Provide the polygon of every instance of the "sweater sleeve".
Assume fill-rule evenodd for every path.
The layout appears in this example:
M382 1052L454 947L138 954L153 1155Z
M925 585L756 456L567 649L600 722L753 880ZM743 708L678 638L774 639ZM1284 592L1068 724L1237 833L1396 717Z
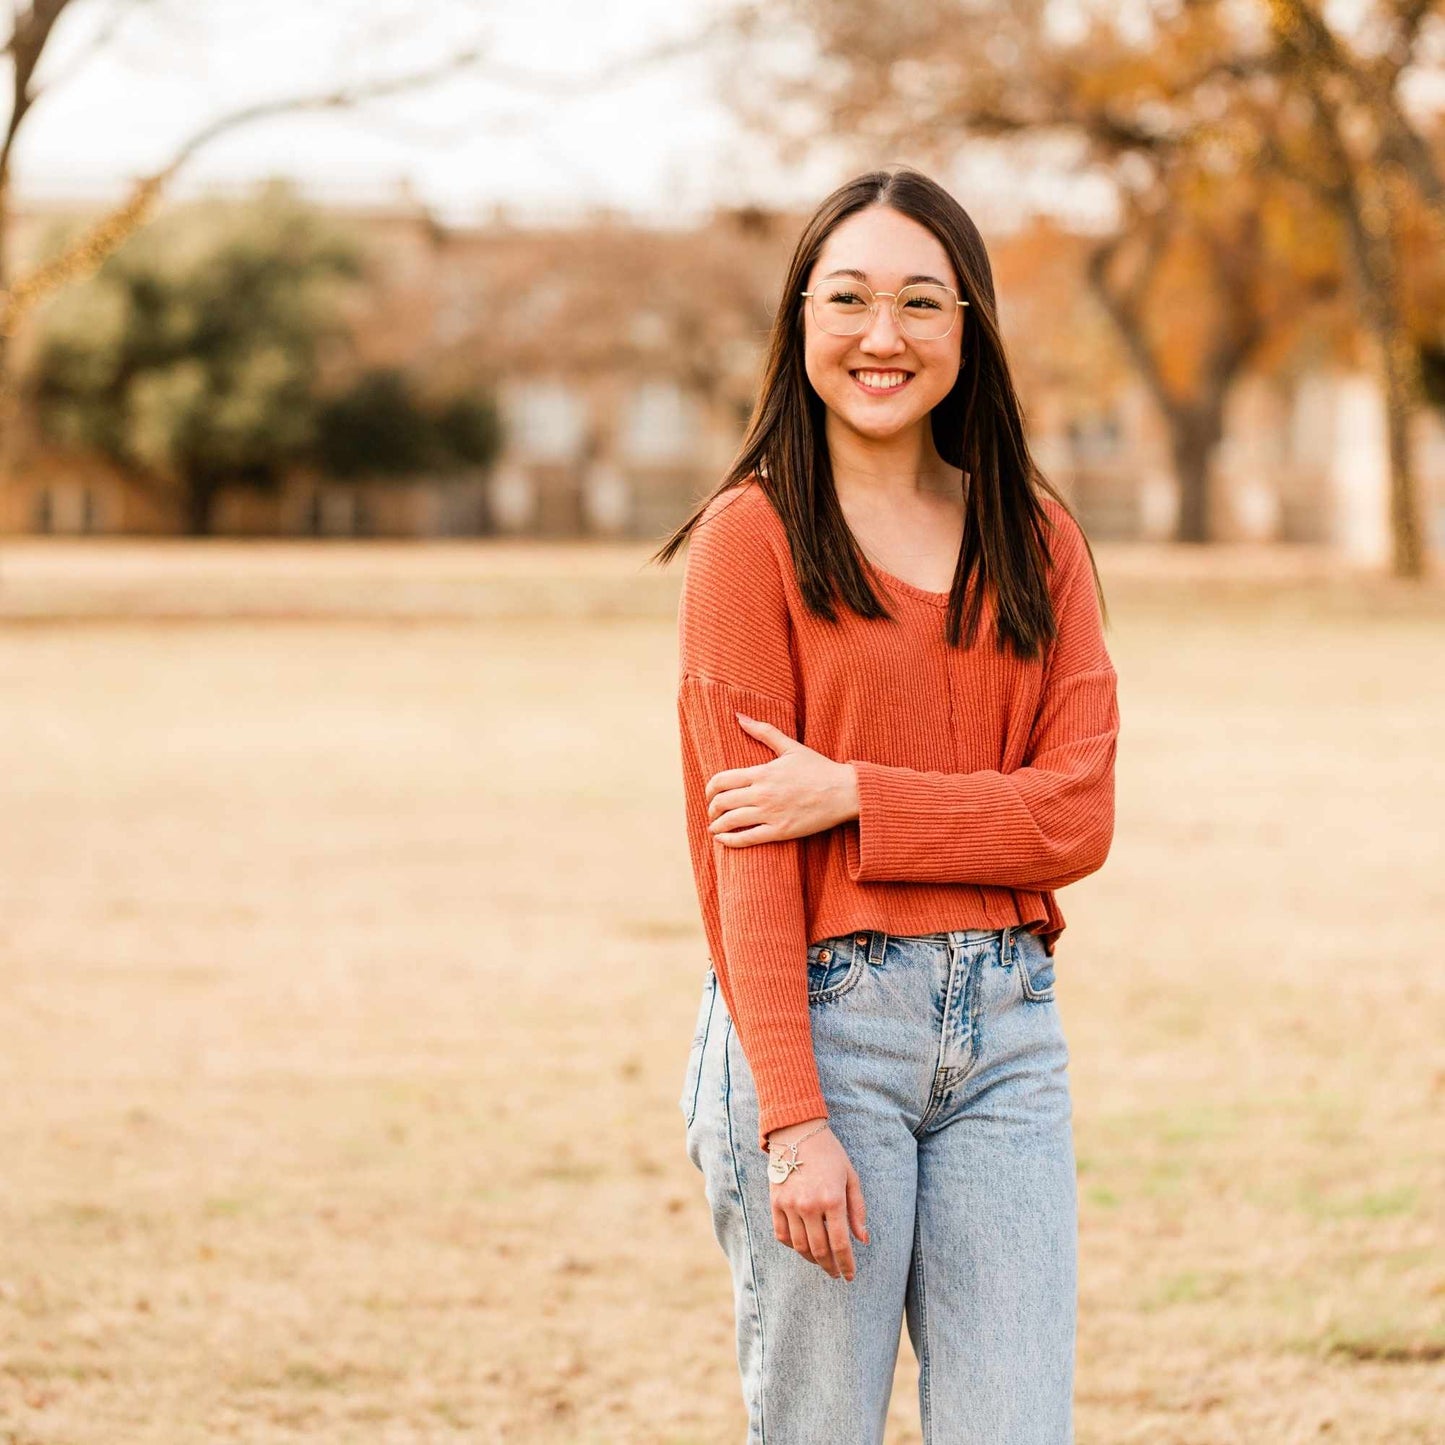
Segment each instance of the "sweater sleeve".
M1053 545L1061 550L1053 595L1057 631L1047 663L1041 698L1021 767L1008 773L990 769L962 773L924 772L849 758L857 773L860 808L857 821L843 826L848 875L856 882L889 881L963 882L1050 891L1086 876L1104 864L1112 842L1115 808L1114 766L1119 722L1116 673L1105 646L1092 569L1077 525L1067 518Z
M764 533L756 507L768 502L725 492L691 532L679 611L680 673L678 707L684 747L695 760L698 789L715 772L770 762L775 752L743 730L737 712L769 722L795 737L798 731L790 621L780 571L781 561ZM796 838L733 849L710 837L721 937L714 965L753 1077L759 1102L759 1146L766 1151L769 1130L828 1114L816 1067L807 994L806 935L800 843ZM700 797L691 797L692 831L706 838L705 807Z

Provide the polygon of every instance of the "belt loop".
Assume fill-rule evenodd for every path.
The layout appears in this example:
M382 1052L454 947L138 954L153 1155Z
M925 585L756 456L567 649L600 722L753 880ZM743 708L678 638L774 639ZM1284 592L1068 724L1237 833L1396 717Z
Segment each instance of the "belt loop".
M871 932L870 939L868 961L870 965L880 965L883 961L888 935L885 931L875 930Z
M1013 928L1009 924L1002 928L1000 935L1000 961L1003 966L1008 966L1013 962L1010 950L1010 945L1013 941Z

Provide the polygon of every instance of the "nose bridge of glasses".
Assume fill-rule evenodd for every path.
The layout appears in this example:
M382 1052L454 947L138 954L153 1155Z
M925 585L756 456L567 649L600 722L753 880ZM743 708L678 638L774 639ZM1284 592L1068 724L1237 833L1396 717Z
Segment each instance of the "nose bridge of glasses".
M866 333L871 333L881 317L887 315L896 330L903 334L908 335L902 310L899 304L896 293L873 292L874 299L862 329ZM879 303L886 297L889 303L886 307Z
M888 315L899 333L904 336L912 335L905 323L903 312L898 300L899 293L873 290L864 283L857 283L857 289L867 294L871 299L866 313L853 334L858 335L871 335L881 316ZM886 298L889 304L885 307L878 303Z

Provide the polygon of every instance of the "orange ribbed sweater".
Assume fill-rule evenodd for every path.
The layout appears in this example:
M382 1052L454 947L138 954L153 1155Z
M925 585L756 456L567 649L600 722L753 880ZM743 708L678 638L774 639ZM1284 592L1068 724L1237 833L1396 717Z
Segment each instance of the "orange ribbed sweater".
M840 600L834 624L809 612L798 590L784 527L759 483L752 479L715 497L690 535L679 609L679 714L687 835L711 962L757 1086L760 1148L771 1129L827 1114L812 1048L806 969L808 943L862 929L912 935L964 928L1031 927L1052 951L1066 924L1051 891L1099 869L1112 845L1117 717L1116 674L1105 645L1089 560L1077 525L1050 496L1040 500L1053 523L1049 583L1059 634L1042 658L1028 664L995 646L993 596L986 597L974 648L950 648L944 635L948 594L926 591L866 563L894 619L863 619ZM861 806L858 819L804 838L729 848L708 831L704 787L714 772L768 762L777 754L739 725L737 712L771 723L808 747L856 768Z

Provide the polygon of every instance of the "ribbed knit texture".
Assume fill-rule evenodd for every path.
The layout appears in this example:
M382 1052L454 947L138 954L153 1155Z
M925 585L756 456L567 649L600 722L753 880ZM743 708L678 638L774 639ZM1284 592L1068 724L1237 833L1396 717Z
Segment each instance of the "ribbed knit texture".
M714 499L690 535L679 612L679 718L688 841L711 961L754 1079L760 1104L759 1146L772 1129L828 1114L813 1054L805 967L808 943L861 929L915 935L962 928L1030 927L1052 952L1066 924L1051 891L1099 869L1112 845L1117 714L1116 673L1106 649L1088 556L1076 524L1051 497L1041 501L1052 522L1050 590L1060 634L1042 658L1027 664L995 646L993 598L986 598L974 647L950 648L944 635L948 594L929 592L869 566L892 619L863 619L839 600L834 624L808 611L798 590L785 530L760 486L752 479ZM730 847L709 833L704 784L716 772L769 762L775 751L743 730L736 713L767 721L827 757L856 765L860 818L806 838Z

